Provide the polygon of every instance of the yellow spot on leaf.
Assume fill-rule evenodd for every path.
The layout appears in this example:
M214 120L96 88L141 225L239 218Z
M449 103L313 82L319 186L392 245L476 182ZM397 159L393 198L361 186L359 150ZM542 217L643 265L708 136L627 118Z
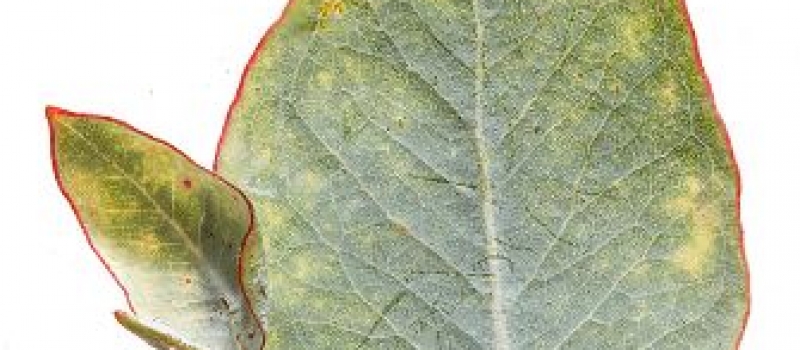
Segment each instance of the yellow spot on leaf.
M114 200L103 186L97 186L97 176L84 169L78 168L62 168L62 177L65 182L69 182L69 186L81 190L82 196L75 198L76 203L82 207L91 208L86 211L85 215L96 224L107 223L108 219L102 215L98 215L98 209L103 208L107 208L114 204Z
M653 24L651 19L645 15L635 15L622 18L619 28L621 44L620 52L630 58L641 58L643 54L642 48L646 42L650 40L653 36Z
M152 145L149 150L145 150L147 156L142 159L142 170L143 178L137 180L154 185L162 185L171 186L178 171L175 167L178 165L173 155L165 152L160 148Z
M269 333L268 342L269 340L268 348L280 348L284 345L282 341L281 334L280 332L271 332Z
M344 0L325 0L321 5L319 9L318 14L317 30L322 28L331 19L335 19L342 15L345 9Z
M296 271L292 271L294 277L300 280L313 283L316 280L322 277L336 275L335 267L335 262L331 260L328 256L320 256L319 252L313 251L308 251L298 254L292 263Z
M329 71L321 71L316 74L316 81L319 86L326 90L330 90L332 88L334 77Z
M320 176L316 173L310 171L306 171L302 176L302 184L306 193L311 194L316 194L321 190L322 182Z
M678 89L677 84L674 79L670 76L665 83L661 88L658 95L660 105L664 110L670 114L676 113L678 106L679 102Z
M291 272L293 276L297 279L302 281L306 281L316 274L314 267L314 262L309 259L307 255L300 255L295 258L293 262L293 266L294 268Z
M720 215L705 195L703 185L696 176L688 176L685 183L685 193L669 200L666 206L669 212L686 218L690 233L687 242L673 254L673 261L681 268L695 277L700 276L713 251L715 241L720 229Z
M266 223L270 230L281 228L285 225L286 220L286 216L283 209L276 205L270 202L265 202L265 203L262 209L265 214ZM271 231L274 232L280 232L278 231Z
M162 246L161 242L156 234L152 232L146 232L136 241L133 244L136 250L141 254L145 256L151 257L155 257L160 251Z

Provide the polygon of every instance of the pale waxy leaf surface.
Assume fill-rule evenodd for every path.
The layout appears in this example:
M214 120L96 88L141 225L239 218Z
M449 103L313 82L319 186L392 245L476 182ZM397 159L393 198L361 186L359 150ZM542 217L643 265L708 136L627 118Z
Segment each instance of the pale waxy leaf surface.
M269 349L731 349L737 344L747 306L746 275L739 237L736 170L697 60L682 2L674 0L347 0L343 1L295 0L268 35L250 65L221 144L218 169L253 199L268 255Z
M261 288L248 267L252 260L239 262L245 238L255 237L252 209L243 194L227 183L200 167L173 148L126 125L108 118L77 114L50 107L48 116L52 131L54 164L61 188L75 210L93 246L126 291L136 316L120 312L115 314L121 324L157 348L170 349L261 349L264 341L263 327L257 322L239 283L240 264L245 276L247 294L252 298Z

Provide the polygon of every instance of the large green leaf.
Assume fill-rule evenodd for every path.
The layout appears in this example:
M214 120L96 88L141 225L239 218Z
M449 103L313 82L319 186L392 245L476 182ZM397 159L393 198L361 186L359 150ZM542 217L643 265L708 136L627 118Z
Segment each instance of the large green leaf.
M261 349L264 339L262 327L256 319L247 298L259 293L259 281L253 274L252 263L253 243L245 244L244 239L255 240L253 216L249 202L238 190L200 167L170 146L112 119L77 114L50 107L48 113L53 135L53 156L58 178L65 195L73 206L93 246L125 290L136 316L120 312L115 314L122 325L159 349ZM247 296L239 283L239 270L245 273ZM243 247L251 254L239 257Z
M696 56L682 1L673 0L295 0L252 60L222 142L218 168L254 199L261 232L268 237L269 349L601 349L618 348L727 349L736 345L747 306L745 266L740 251L736 170Z

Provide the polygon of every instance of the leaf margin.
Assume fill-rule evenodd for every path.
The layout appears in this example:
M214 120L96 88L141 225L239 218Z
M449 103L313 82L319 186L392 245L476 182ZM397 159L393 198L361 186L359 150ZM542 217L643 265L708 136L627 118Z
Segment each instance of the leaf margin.
M750 318L750 313L752 305L751 282L750 269L746 251L744 228L741 212L742 185L741 170L734 151L730 133L720 112L713 90L712 83L703 62L698 38L687 1L688 0L675 0L678 4L684 19L688 36L691 42L692 58L695 63L697 72L703 82L714 117L726 149L735 184L735 218L738 234L739 259L741 260L743 270L745 303L738 336L735 342L734 349L740 349Z

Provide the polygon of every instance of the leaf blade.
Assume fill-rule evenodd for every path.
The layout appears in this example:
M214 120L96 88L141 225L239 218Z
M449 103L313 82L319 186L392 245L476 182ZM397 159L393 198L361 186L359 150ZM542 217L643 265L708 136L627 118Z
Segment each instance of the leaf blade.
M52 107L46 111L52 132L52 147L54 167L59 185L82 225L92 248L123 289L130 305L139 318L163 326L169 333L185 337L182 341L200 348L241 349L260 349L263 342L263 327L252 311L249 299L259 282L246 275L247 284L242 283L243 262L238 251L245 248L248 237L255 236L251 205L243 194L223 180L200 167L174 148L121 122L109 118L75 113Z
M259 48L231 114L218 159L218 168L253 196L274 256L268 268L274 299L272 345L278 348L305 345L323 348L333 340L355 347L424 348L595 348L629 346L727 348L737 340L747 307L746 273L738 235L738 180L722 126L718 123L686 25L682 1L533 1L512 11L499 2L415 1L349 1L339 19L316 15L321 1L293 1L269 41ZM484 207L487 202L501 224L494 235ZM296 303L298 293L324 307ZM390 253L395 250L410 255L400 258Z

